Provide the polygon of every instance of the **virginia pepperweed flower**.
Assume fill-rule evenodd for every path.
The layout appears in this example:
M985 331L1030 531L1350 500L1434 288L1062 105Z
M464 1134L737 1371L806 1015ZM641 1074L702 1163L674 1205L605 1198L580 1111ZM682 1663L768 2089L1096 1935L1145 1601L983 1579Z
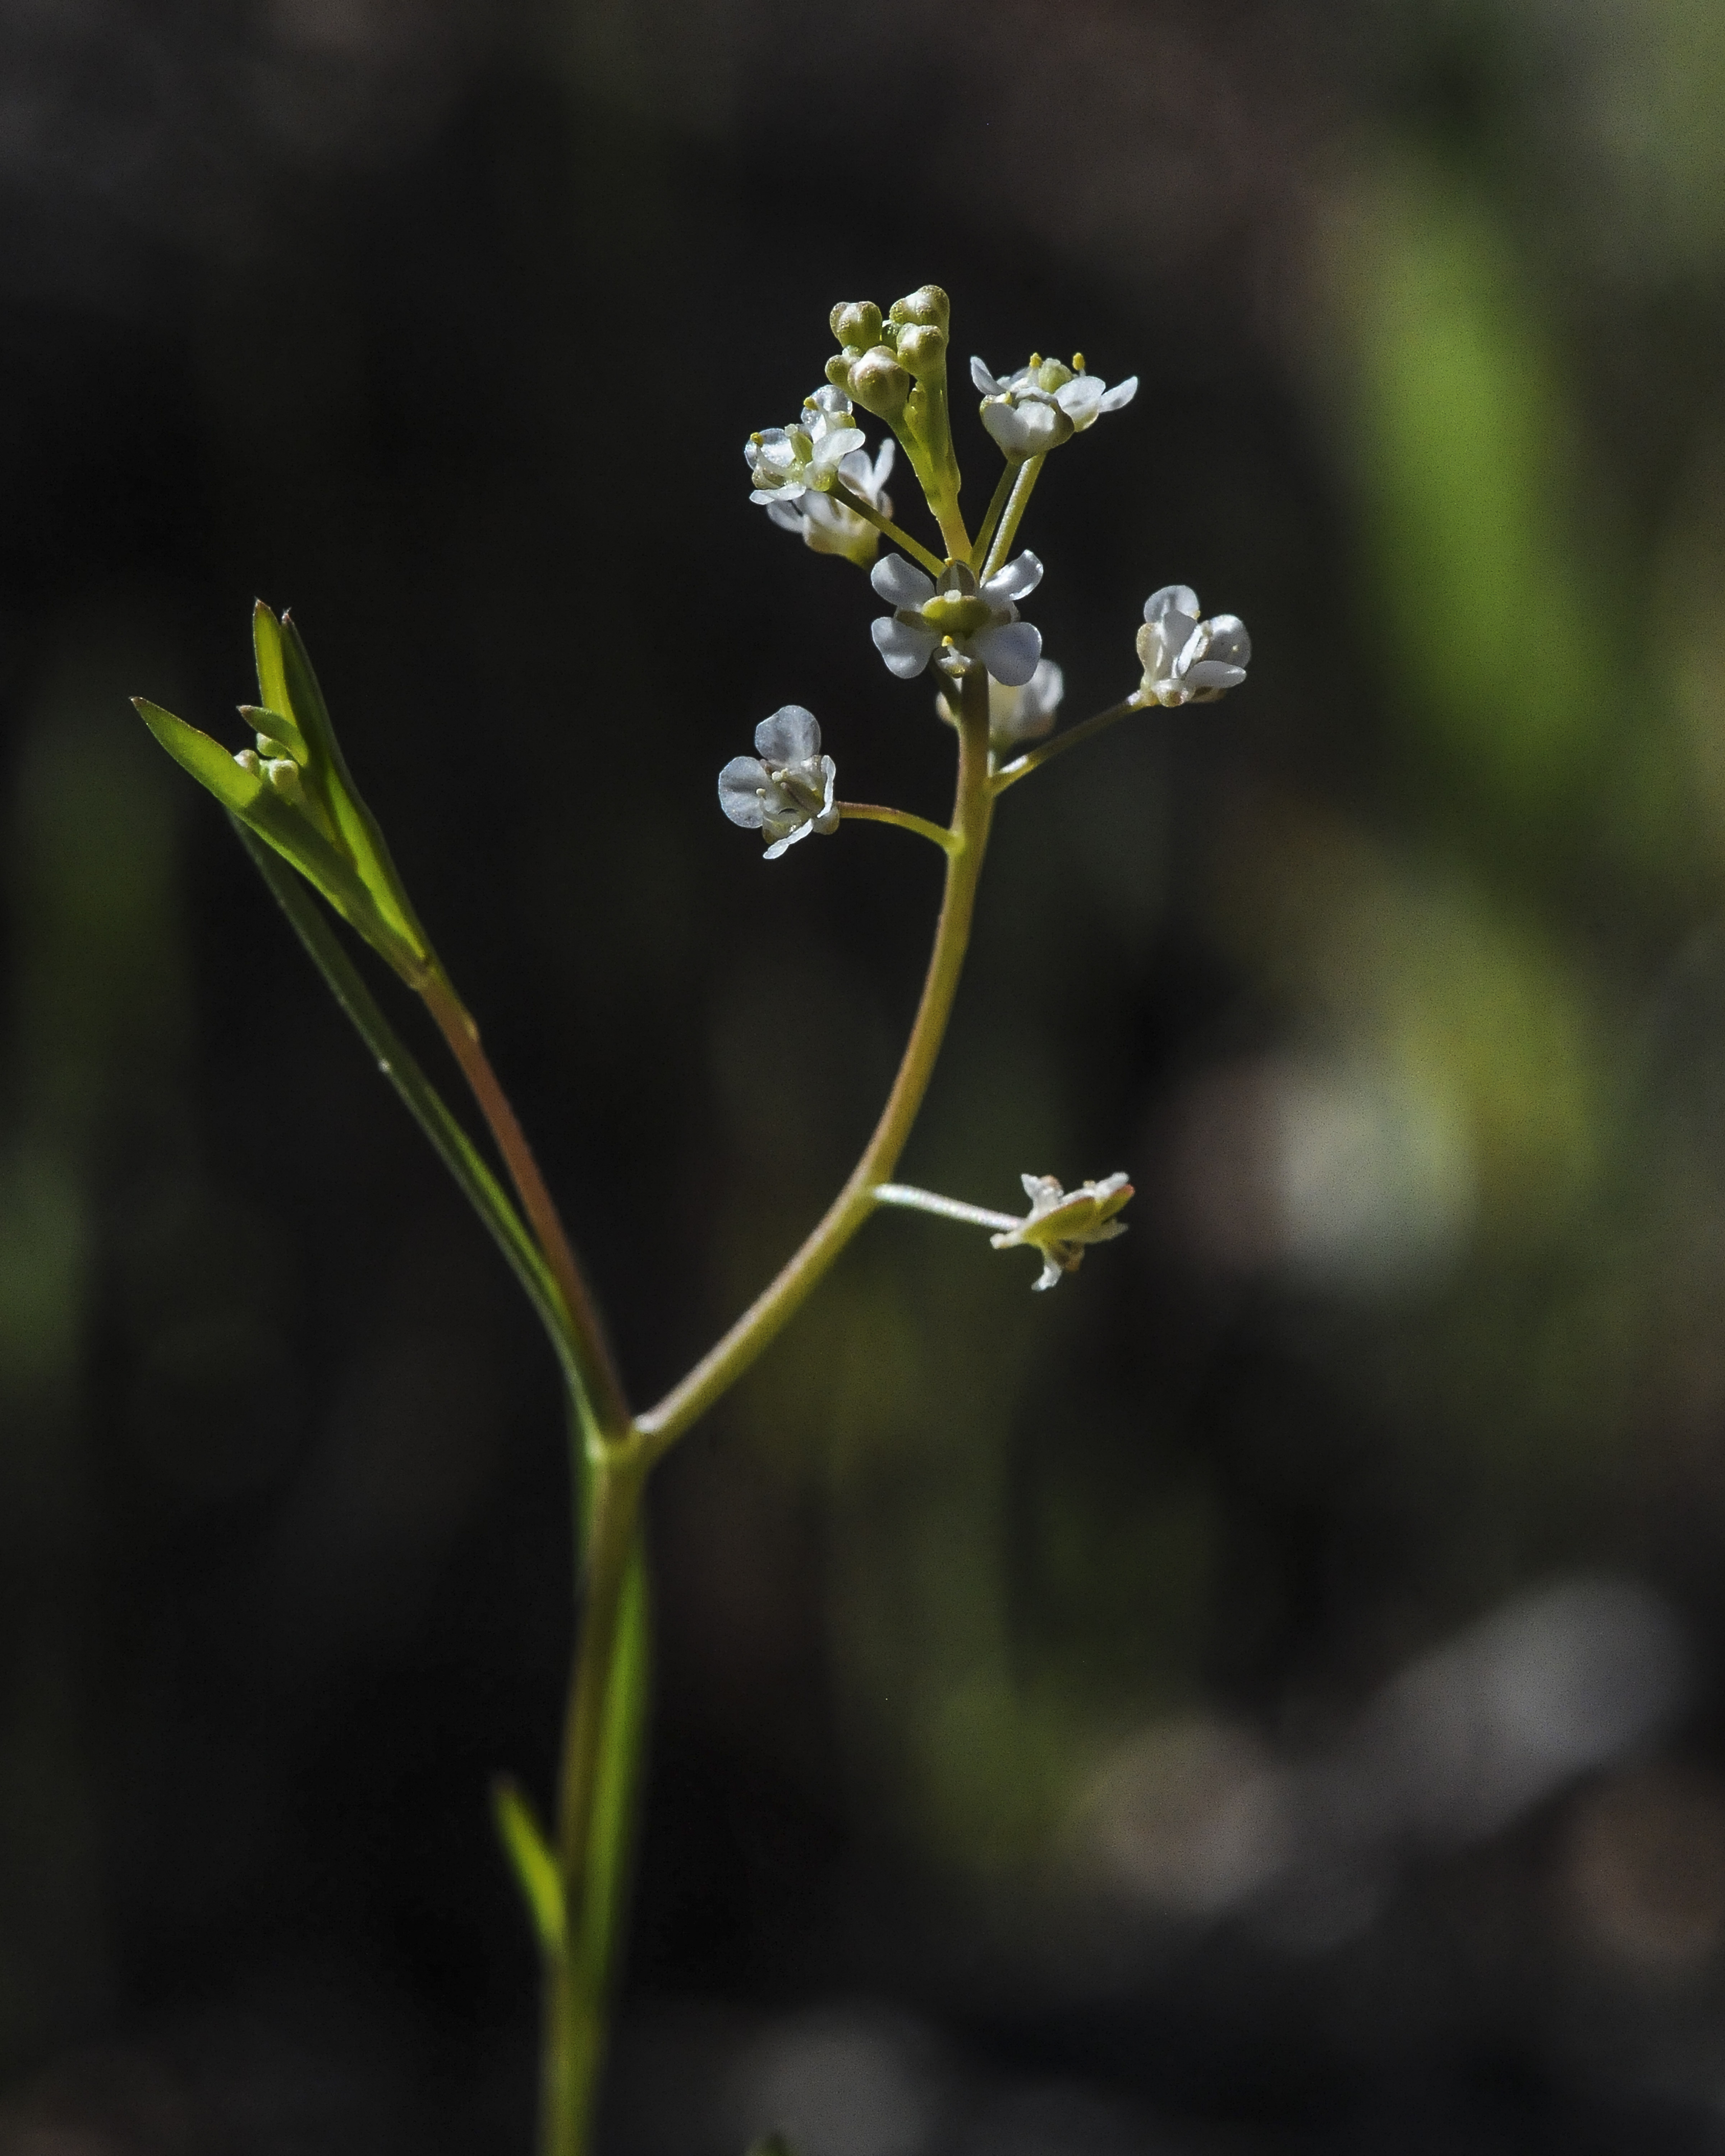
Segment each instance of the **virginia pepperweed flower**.
M1137 632L1137 649L1143 667L1143 680L1135 701L1173 707L1190 701L1216 701L1224 691L1244 682L1251 653L1251 640L1243 622L1232 613L1200 619L1199 601L1192 588L1175 585L1162 588L1145 603L1143 627Z
M820 728L813 714L803 707L788 705L759 724L755 730L756 757L734 757L719 773L718 793L722 813L737 826L762 830L768 839L764 858L775 860L812 830L830 834L841 820L834 798L837 769L831 756L820 753Z
M878 529L830 491L806 487L793 499L776 494L767 504L769 519L783 528L801 533L806 544L815 552L840 556L867 568L876 555L880 536ZM896 444L890 435L883 440L872 464L865 449L854 449L840 458L835 476L853 493L884 516L891 518L893 505L884 487L894 465Z
M1025 551L980 585L973 572L963 562L949 562L937 582L899 555L879 560L870 574L873 588L895 608L891 616L876 618L870 629L887 668L902 679L915 678L938 653L942 670L959 675L979 662L997 681L1018 688L1031 681L1040 655L1040 632L1019 620L1015 602L1036 588L1044 571L1036 556Z
M997 378L978 357L971 360L972 382L983 397L981 415L984 427L1008 457L1019 459L1045 453L1092 425L1100 413L1122 409L1137 393L1137 377L1131 377L1112 388L1086 372L1082 355L1075 355L1071 367L1034 353L1026 366L1008 379Z
M1058 1284L1063 1274L1078 1270L1086 1245L1115 1239L1127 1230L1116 1217L1134 1194L1125 1173L1117 1173L1099 1182L1087 1182L1067 1194L1055 1177L1025 1174L1020 1178L1032 1209L1018 1228L990 1237L993 1248L1032 1247L1042 1256L1043 1270L1032 1289L1044 1291Z
M865 435L853 423L850 401L836 388L826 384L805 401L799 420L788 429L772 428L752 435L743 449L754 482L751 500L760 504L794 501L808 490L829 492L844 459L863 448Z

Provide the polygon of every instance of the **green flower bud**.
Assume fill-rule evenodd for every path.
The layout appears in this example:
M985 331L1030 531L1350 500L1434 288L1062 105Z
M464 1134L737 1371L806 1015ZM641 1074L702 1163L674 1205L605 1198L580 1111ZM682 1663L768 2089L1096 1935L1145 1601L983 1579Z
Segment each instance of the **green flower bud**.
M872 302L841 302L834 306L829 319L832 333L841 346L865 351L880 342L883 326L880 309Z
M950 320L950 301L943 289L930 284L893 303L890 311L891 319L895 323L932 326L945 331Z
M947 341L945 331L936 326L915 325L901 327L896 343L896 353L901 364L918 379L942 370L945 364Z
M847 377L843 383L855 403L871 413L889 422L902 411L912 386L912 378L888 347L880 344L849 365Z

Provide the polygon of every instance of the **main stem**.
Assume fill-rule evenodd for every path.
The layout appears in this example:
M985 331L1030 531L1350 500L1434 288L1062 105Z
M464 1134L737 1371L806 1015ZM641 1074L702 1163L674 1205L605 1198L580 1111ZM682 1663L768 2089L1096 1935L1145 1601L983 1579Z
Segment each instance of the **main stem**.
M583 2156L589 2145L608 2028L610 1994L639 1738L639 1702L619 1702L631 1563L638 1555L640 1500L649 1464L643 1453L608 1449L597 1459L592 1473L583 1606L566 1711L557 1805L556 1854L565 1898L562 1948L547 1960L542 2072L541 2156Z
M685 1378L636 1424L652 1459L659 1456L728 1389L796 1312L873 1209L875 1187L891 1178L923 1101L946 1031L963 963L993 814L988 771L988 677L978 665L963 678L959 696L959 767L942 904L921 1002L895 1084L875 1131L846 1183L804 1243L768 1288Z

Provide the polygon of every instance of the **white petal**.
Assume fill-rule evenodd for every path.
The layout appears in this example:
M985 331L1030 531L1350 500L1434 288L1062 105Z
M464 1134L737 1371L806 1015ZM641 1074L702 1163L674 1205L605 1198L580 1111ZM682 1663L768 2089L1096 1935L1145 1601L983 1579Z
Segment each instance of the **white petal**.
M766 500L769 520L780 527L793 531L801 531L804 527L805 508L785 499L782 493L776 493ZM819 498L805 495L802 498L804 504L810 504ZM752 499L759 500L762 497L757 494Z
M1230 614L1219 614L1210 620L1211 640L1207 657L1223 660L1242 667L1250 663L1251 640L1245 624L1239 617Z
M870 494L871 501L878 507L881 491L894 467L896 448L896 439L889 434L881 444L875 462Z
M1054 1258L1045 1253L1043 1256L1043 1272L1033 1286L1033 1291L1044 1291L1059 1285L1063 1276L1062 1268Z
M756 726L753 741L759 757L779 768L814 757L820 750L820 728L814 715L804 707L792 705L783 707Z
M1100 407L1106 385L1094 377L1081 375L1075 377L1055 393L1056 402L1072 421L1076 430L1083 429L1092 422Z
M1207 658L1189 666L1180 676L1182 683L1189 688L1229 689L1240 685L1247 677L1243 667L1212 658Z
M1103 413L1111 413L1122 408L1132 400L1138 386L1138 377L1135 375L1127 378L1107 391L1100 401L1099 410Z
M914 629L891 616L877 618L871 624L871 635L888 669L899 678L911 679L923 672L941 640L933 632Z
M780 501L788 503L802 496L807 490L802 483L797 482L769 488L757 488L752 490L750 499L752 503L767 506Z
M876 594L893 607L916 609L934 596L936 587L932 579L901 555L886 555L877 561L870 573L870 583Z
M1030 624L1014 623L999 627L984 629L966 640L968 647L983 663L990 675L1009 686L1022 686L1032 679L1041 654L1041 632Z
M982 588L983 595L996 604L1013 603L1026 596L1040 583L1045 568L1039 557L1028 549L1002 567Z
M838 828L840 818L835 802L836 765L831 756L823 756L820 761L824 783L824 797L822 808L814 819L814 828L824 834L829 834Z
M1007 455L1019 458L1044 454L1069 438L1073 430L1070 418L1054 403L1029 398L1015 404L988 400L981 409L985 430Z
M1005 386L993 376L979 357L973 356L970 363L970 373L973 386L984 397L997 397L1005 394Z
M1147 623L1158 624L1171 611L1185 616L1194 624L1199 614L1199 600L1191 588L1180 585L1170 585L1160 588L1146 601L1142 616Z
M814 827L812 819L800 824L792 831L766 849L763 856L765 860L774 860L783 855L790 846L807 836Z
M1045 657L1040 660L1025 693L1025 716L1039 718L1045 715L1051 716L1057 710L1064 696L1064 671L1058 664Z
M765 806L758 790L771 784L765 767L757 759L739 757L726 763L718 778L718 793L721 808L728 819L744 829L761 829L764 819Z

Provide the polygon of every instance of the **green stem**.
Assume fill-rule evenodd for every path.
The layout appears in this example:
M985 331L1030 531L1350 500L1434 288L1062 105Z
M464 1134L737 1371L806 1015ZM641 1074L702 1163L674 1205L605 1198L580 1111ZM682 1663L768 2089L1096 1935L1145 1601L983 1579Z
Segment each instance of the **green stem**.
M636 1424L652 1458L657 1458L724 1394L793 1316L873 1210L875 1186L890 1178L925 1097L947 1024L966 952L993 808L988 773L988 677L979 666L964 678L962 693L959 767L943 900L921 1002L896 1081L880 1118L852 1174L819 1223L772 1283L699 1363Z
M566 1710L555 1845L565 1911L562 1950L548 1958L542 2075L541 2156L586 2156L604 2054L644 1717L646 1650L645 1578L639 1508L650 1461L638 1450L604 1453L593 1462L583 1614Z
M876 804L839 801L834 804L843 819L874 821L895 825L926 838L950 855L958 843L952 831L915 814Z
M439 968L421 990L423 999L463 1070L501 1155L544 1256L557 1282L568 1320L569 1345L592 1414L588 1427L588 1449L623 1443L631 1423L623 1386L591 1292L518 1119L484 1051L476 1024Z
M979 570L987 555L991 539L1022 467L1009 461L1004 467L982 526L978 531L971 557L972 567Z
M1020 464L1004 510L980 574L984 583L1003 566L1045 459L1042 454L1026 459Z
M946 566L941 558L876 510L842 480L837 480L832 488L833 496L884 534L937 577Z
M993 792L997 795L1065 752L1088 740L1133 711L1142 708L1136 697L1127 700L1019 757L997 770L991 782Z
M875 1203L922 1211L946 1219L998 1230L1012 1230L1024 1225L1023 1217L983 1208L912 1186L886 1183L876 1187L873 1194Z

